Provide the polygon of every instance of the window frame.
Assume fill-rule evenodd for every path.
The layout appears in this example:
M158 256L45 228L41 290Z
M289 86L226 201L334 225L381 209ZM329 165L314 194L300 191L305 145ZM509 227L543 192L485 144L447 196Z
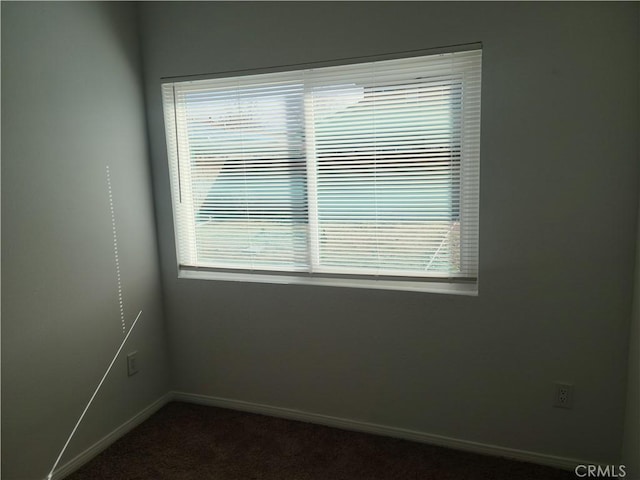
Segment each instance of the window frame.
M472 295L477 295L478 278L447 275L411 276L330 273L313 271L318 262L311 257L319 255L317 207L315 156L315 142L311 135L306 134L305 141L307 154L305 159L308 206L308 242L317 244L315 248L308 248L309 271L305 271L229 268L218 268L184 265L180 263L180 239L186 237L179 230L176 207L175 186L171 184L172 207L178 278L267 283L367 288ZM165 85L191 81L268 73L286 72L330 66L352 65L360 63L475 50L482 50L482 44L469 44L453 48L433 49L339 60L328 62L319 62L278 67L178 77L167 77L160 80L164 98ZM191 192L183 192L182 183L189 180L189 168L180 159L186 152L176 139L186 134L186 125L179 125L176 111L171 112L164 101L165 135L170 121L175 129L175 145L172 145L167 134L167 163L170 169L177 168L178 185L177 189L180 197ZM460 251L469 247L462 240L466 204L461 204L459 208L460 228ZM189 222L190 232L186 238L195 239L195 215ZM177 153L177 166L173 167L169 152L174 147ZM464 189L465 175L460 171L460 197ZM306 94L306 85L302 101L305 109L311 96ZM460 81L464 84L465 70L459 69ZM464 117L465 106L463 101L460 116ZM475 207L479 210L479 193ZM463 152L462 139L459 147ZM476 181L480 183L478 173Z

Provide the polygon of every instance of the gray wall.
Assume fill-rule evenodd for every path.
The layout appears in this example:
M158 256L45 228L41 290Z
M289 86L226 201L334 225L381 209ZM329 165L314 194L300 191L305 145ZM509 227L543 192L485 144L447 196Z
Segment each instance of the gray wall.
M123 337L119 313L111 221L104 166L111 167L127 328L141 308L144 312L123 353L138 349L141 372L129 379L124 358L119 359L63 459L63 464L167 392L165 347L143 103L135 9L133 5L113 3L2 3L2 479L44 479Z
M628 330L631 308L638 191L638 3L630 3L350 3L159 3L144 3L141 8L144 68L161 261L173 370L173 386L177 390L303 410L549 454L608 462L619 461L626 391ZM481 178L480 296L476 298L427 294L323 287L231 283L177 279L170 197L160 92L160 77L263 67L476 42L484 43ZM552 409L552 382L558 380L575 383L575 409Z
M634 303L630 334L629 349L629 360L627 404L622 457L622 463L626 465L629 478L633 479L640 478L640 352L640 331L639 327L640 321L640 254L636 260L636 280L634 290ZM639 252L640 250L640 235L639 237Z
M627 465L629 478L640 478L640 230L638 236L638 243L636 251L636 268L634 289L633 306L629 339L629 357L627 403L622 462ZM640 27L640 9L638 15L638 23ZM640 51L637 62L640 66ZM640 92L640 78L637 86ZM638 40L640 44L640 30Z

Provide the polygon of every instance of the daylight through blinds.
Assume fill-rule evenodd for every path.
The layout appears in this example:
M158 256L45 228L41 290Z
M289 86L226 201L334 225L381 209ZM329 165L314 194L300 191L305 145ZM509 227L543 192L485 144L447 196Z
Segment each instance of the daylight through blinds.
M305 274L406 277L475 278L477 274L481 50L292 71L163 84L163 96L179 263L182 267L267 272L293 272Z

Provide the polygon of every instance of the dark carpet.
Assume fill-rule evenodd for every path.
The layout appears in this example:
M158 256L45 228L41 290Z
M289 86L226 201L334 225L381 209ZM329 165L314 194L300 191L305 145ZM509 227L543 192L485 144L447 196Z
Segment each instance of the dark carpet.
M573 473L543 466L468 453L401 440L223 409L175 402L169 404L70 476L68 480L270 480L413 480L545 480L576 479Z

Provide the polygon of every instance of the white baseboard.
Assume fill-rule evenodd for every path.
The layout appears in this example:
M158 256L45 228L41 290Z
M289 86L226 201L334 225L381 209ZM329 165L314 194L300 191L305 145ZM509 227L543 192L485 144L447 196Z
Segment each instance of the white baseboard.
M528 462L573 471L577 465L598 463L590 461L544 454L453 438L439 435L336 417L231 399L173 391L172 400L230 409L323 425L336 428L397 438L481 454Z
M557 456L470 441L406 429L290 409L232 399L173 391L164 395L107 435L59 468L53 475L53 480L61 480L89 461L117 440L147 419L170 401L178 401L235 410L312 423L342 429L397 438L470 452L522 461L569 470L574 470L577 465L586 464L595 464L599 462Z
M117 440L147 419L170 401L172 400L172 393L167 393L146 407L141 411L94 444L60 467L56 471L52 477L53 480L61 480L82 466L100 453Z

